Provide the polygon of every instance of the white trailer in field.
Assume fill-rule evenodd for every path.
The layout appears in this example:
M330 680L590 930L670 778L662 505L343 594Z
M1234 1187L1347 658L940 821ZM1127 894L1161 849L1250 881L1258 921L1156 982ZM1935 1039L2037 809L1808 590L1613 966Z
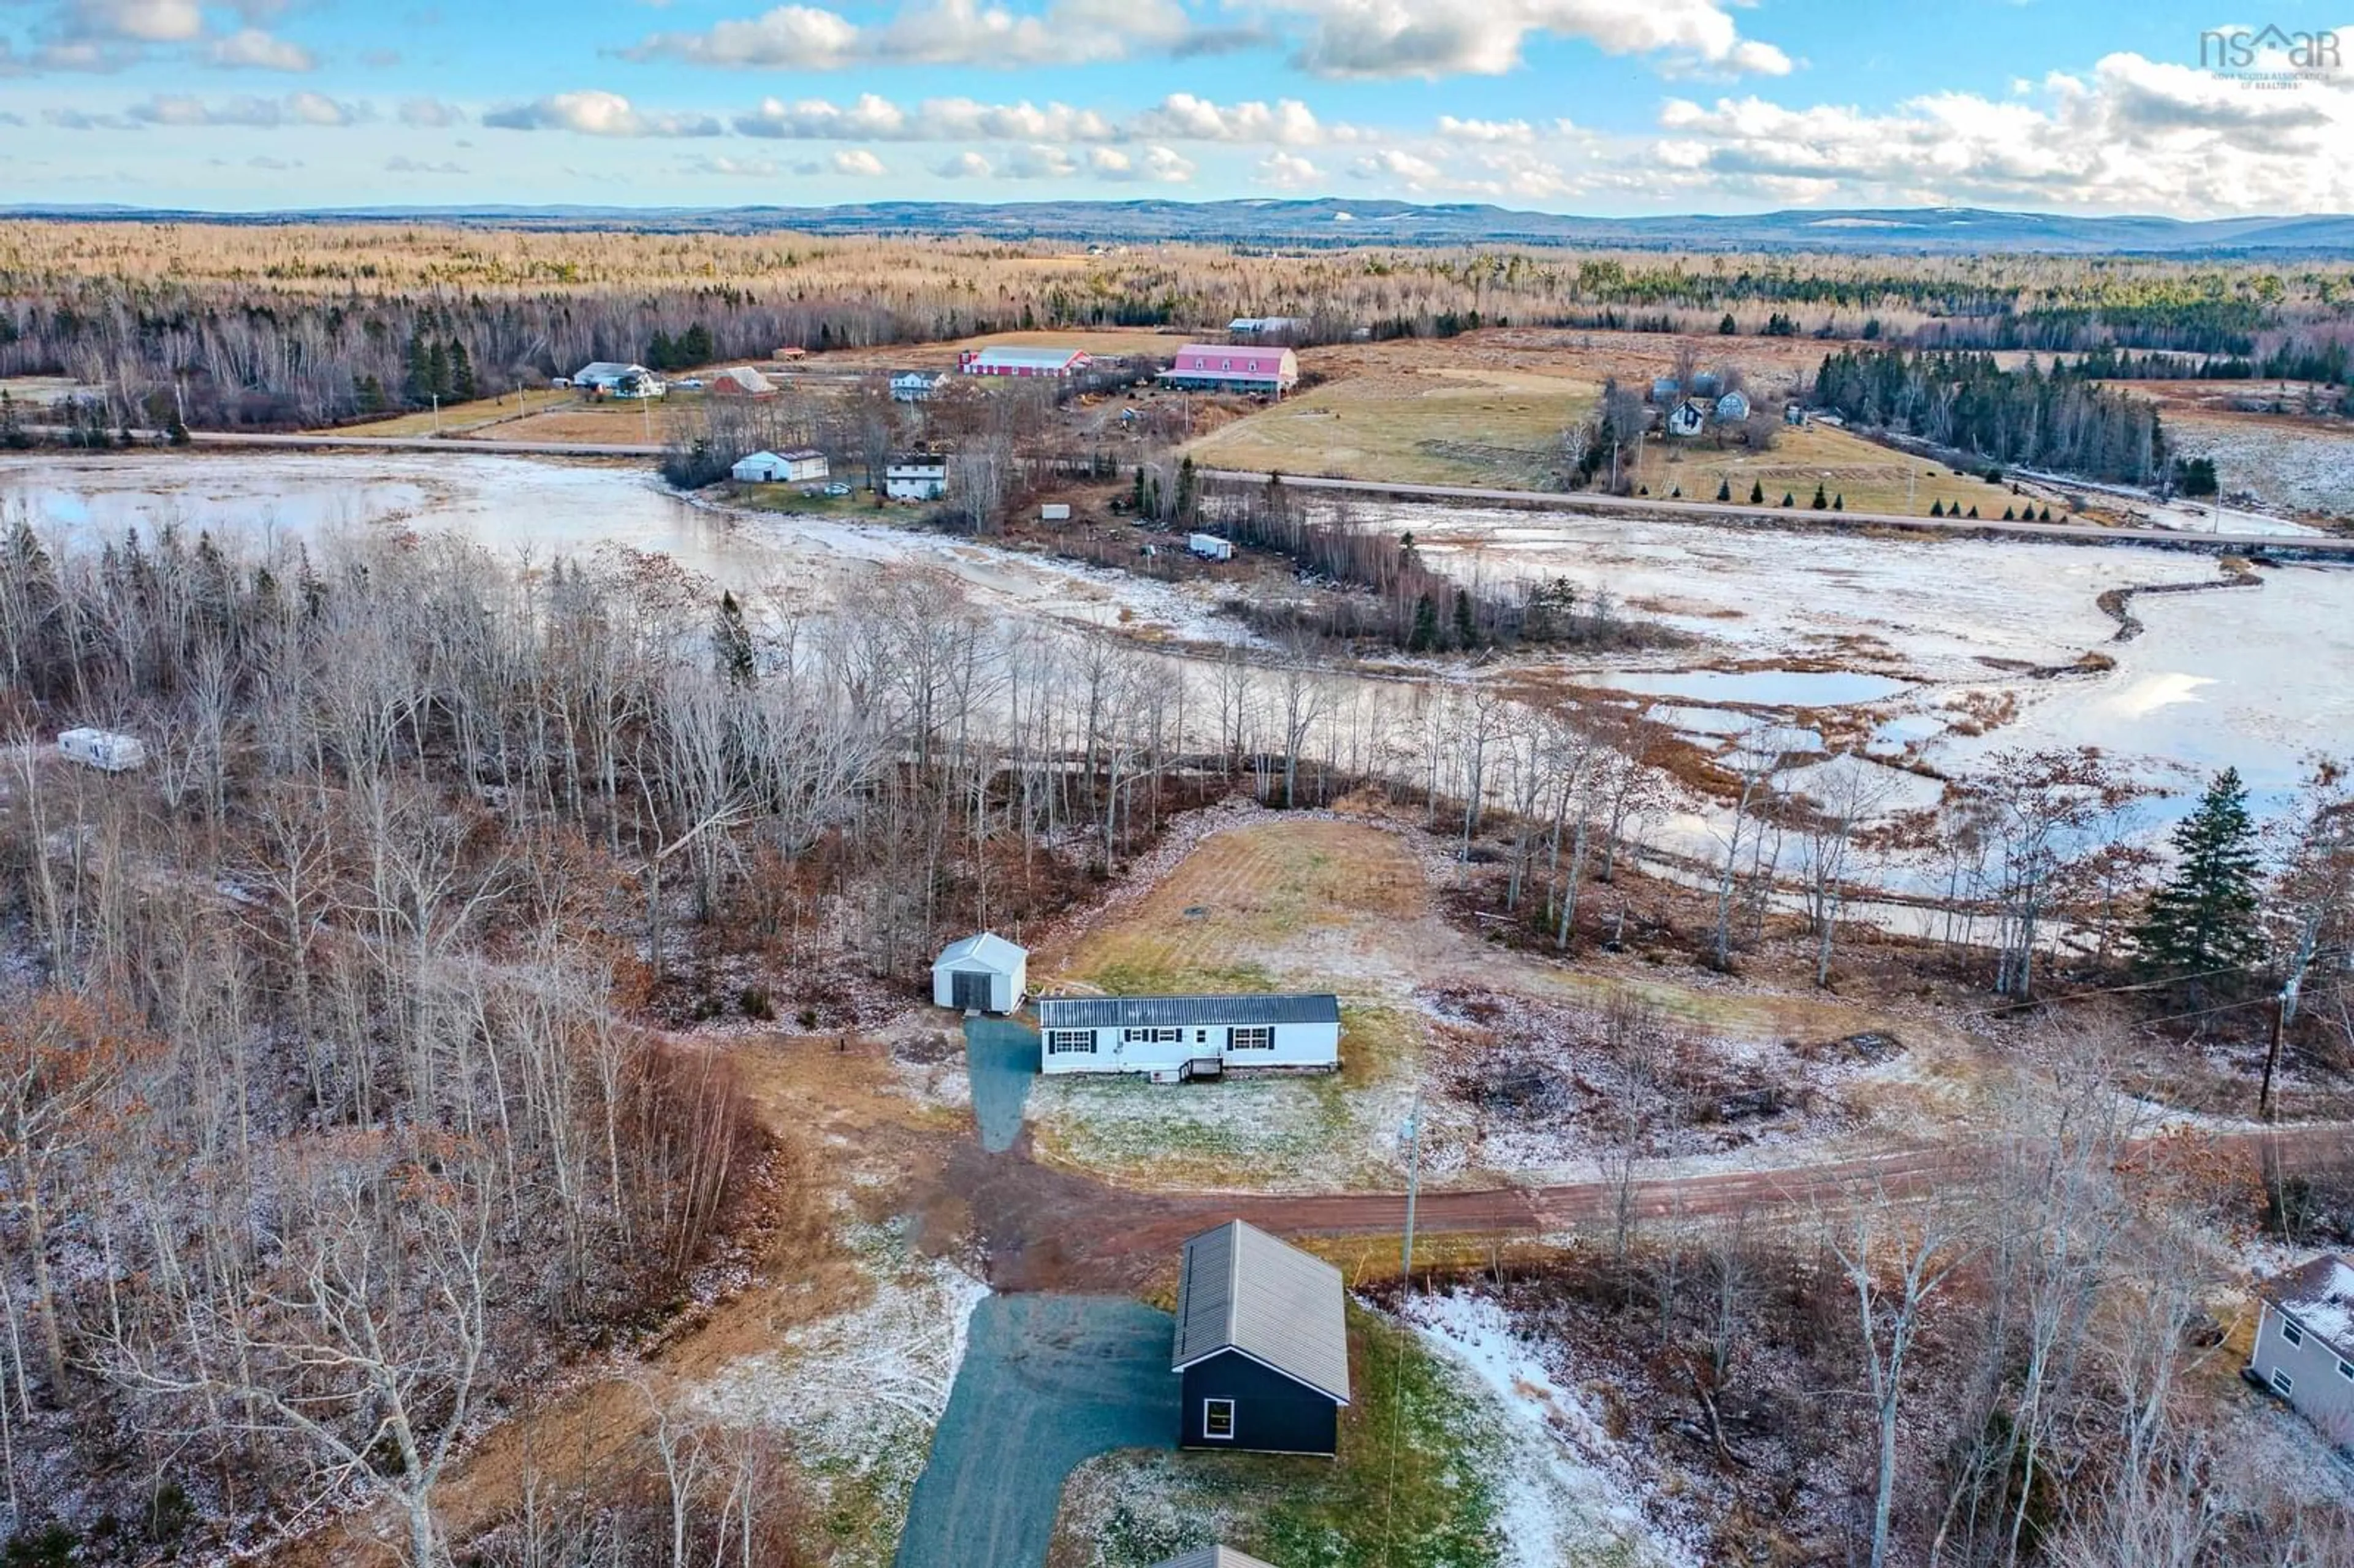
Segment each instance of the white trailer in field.
M1071 516L1071 509L1068 503L1044 503L1041 505L1040 515L1042 521L1055 522L1068 521Z
M143 767L145 759L143 743L134 736L90 727L80 727L61 732L56 739L59 753L69 759L109 772L126 771Z
M1037 1002L1044 1073L1139 1073L1160 1084L1253 1069L1332 1070L1339 1063L1340 1011L1337 996L1326 994L1045 998Z
M1234 557L1234 546L1230 542L1214 535L1199 533L1189 534L1188 548L1194 556L1211 560L1228 561Z

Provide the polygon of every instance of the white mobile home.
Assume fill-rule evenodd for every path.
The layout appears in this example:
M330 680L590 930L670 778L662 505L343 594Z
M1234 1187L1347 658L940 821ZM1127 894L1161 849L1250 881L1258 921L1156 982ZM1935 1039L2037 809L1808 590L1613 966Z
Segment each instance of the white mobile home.
M1330 1070L1339 1065L1340 1014L1337 996L1326 994L1041 999L1037 1005L1044 1073L1141 1073L1161 1083L1217 1075L1233 1069Z
M110 772L125 771L142 767L145 759L143 743L134 736L90 727L80 727L61 732L56 739L60 755L79 763Z
M1040 520L1049 522L1066 522L1071 518L1071 509L1068 503L1042 503L1040 510Z
M1188 537L1188 549L1194 556L1212 560L1226 561L1233 559L1234 548L1230 542L1211 535L1193 533Z
M1008 1014L1019 1008L1026 992L1026 950L991 933L981 933L954 942L942 951L932 969L935 1004L961 1011Z
M2296 1269L2260 1283L2256 1289L2261 1309L2246 1375L2291 1404L2335 1445L2354 1450L2354 1263L2335 1255L2324 1255Z

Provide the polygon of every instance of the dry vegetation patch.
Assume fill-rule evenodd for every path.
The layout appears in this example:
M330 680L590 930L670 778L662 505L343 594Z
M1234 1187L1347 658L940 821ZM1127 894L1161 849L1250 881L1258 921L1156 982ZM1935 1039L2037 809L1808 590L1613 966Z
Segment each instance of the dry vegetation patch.
M1541 488L1557 483L1562 433L1590 411L1597 389L1588 382L1538 371L1486 368L1425 362L1343 376L1217 429L1190 447L1197 463L1237 469L1416 482L1487 483Z

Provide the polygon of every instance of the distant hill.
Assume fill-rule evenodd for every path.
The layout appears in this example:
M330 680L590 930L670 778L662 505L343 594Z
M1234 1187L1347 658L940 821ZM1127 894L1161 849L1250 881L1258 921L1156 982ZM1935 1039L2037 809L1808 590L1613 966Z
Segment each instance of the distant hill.
M1482 205L1319 199L1057 201L992 204L907 201L815 207L640 208L566 206L385 207L260 213L213 213L118 205L0 207L6 217L102 221L161 220L246 223L404 221L567 230L629 228L662 231L970 234L1119 245L1177 239L1289 247L1379 242L1435 245L1510 241L1575 246L1695 249L2206 255L2264 252L2342 252L2354 248L2354 215L2316 215L2187 220L2156 217L2091 217L1959 208L1792 210L1745 216L1682 216L1613 218L1522 211Z

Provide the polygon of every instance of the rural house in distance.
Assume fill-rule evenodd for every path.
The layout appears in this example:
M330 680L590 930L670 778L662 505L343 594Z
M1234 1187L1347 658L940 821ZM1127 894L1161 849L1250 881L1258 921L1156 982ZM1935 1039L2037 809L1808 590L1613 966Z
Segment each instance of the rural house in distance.
M915 370L896 373L889 378L889 396L896 401L911 403L929 400L946 379L945 374L928 371Z
M2246 1375L2280 1396L2340 1447L2354 1447L2354 1264L2338 1255L2324 1255L2295 1269L2260 1283L2255 1291L2261 1308Z
M1292 388L1299 379L1297 353L1289 347L1192 344L1180 350L1171 369L1161 373L1161 379L1172 387L1188 390L1224 390L1280 397Z
M891 456L885 466L885 497L895 501L923 502L939 500L946 493L949 460L944 455L911 453Z
M1153 1568L1273 1568L1262 1560L1221 1545L1213 1545L1155 1564Z
M787 482L818 481L827 478L830 467L824 455L813 449L800 449L781 454L764 450L748 455L732 465L731 477L741 482Z
M1183 1378L1179 1446L1332 1456L1338 1452L1338 1411L1352 1403L1343 1279L1335 1266L1238 1220L1195 1236L1183 1245L1172 1369Z
M664 382L650 369L640 365L613 362L591 362L568 378L571 387L593 397L631 399L661 397L668 390Z
M1324 994L1045 998L1037 1002L1044 1073L1140 1073L1161 1084L1220 1075L1232 1069L1331 1070L1338 1065L1340 1019L1337 996Z

